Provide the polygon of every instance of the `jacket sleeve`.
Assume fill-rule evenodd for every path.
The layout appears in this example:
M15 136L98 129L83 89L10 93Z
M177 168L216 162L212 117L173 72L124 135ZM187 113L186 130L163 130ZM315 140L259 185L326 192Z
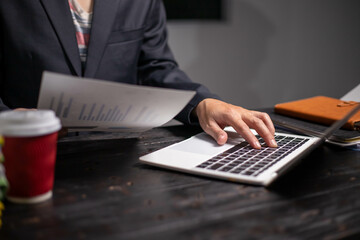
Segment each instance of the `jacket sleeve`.
M191 81L187 75L182 71L179 68L167 43L168 39L166 25L166 15L164 7L161 0L154 0L148 13L144 39L141 50L138 67L139 84L153 86L185 90L191 90L196 91L196 95L194 97L189 103L175 118L180 121L187 124L193 123L190 118L191 111L196 107L199 102L206 98L214 98L218 99L219 97L209 91L205 86Z
M4 59L3 52L3 30L1 20L0 22L0 111L7 110L9 109L3 102L1 98L2 93L4 90L2 86L2 80L4 76L3 65L4 62L3 57Z

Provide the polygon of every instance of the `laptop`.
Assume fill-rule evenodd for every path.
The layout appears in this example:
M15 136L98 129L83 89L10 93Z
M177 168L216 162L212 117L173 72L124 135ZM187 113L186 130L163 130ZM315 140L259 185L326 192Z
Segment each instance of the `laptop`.
M253 149L232 127L224 128L228 135L228 140L225 145L220 146L208 135L204 132L196 135L190 138L138 158L141 162L147 164L163 168L199 175L237 182L257 185L268 186L292 167L302 158L320 145L338 129L353 115L360 110L360 104L354 108L340 120L331 125L323 134L316 136L305 136L294 134L275 132L275 139L278 144L278 148L273 148L267 147L263 139L253 130L252 131L258 138L262 147L261 149Z

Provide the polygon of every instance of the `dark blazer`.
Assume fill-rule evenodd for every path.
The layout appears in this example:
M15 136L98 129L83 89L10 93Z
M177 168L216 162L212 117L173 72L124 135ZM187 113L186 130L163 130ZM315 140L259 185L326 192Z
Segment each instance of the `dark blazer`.
M29 108L36 108L41 78L44 70L86 77L126 83L179 89L196 90L197 94L188 105L177 117L177 119L188 124L190 111L204 98L217 98L203 86L193 82L179 69L167 44L166 19L164 8L161 0L95 0L94 11L86 68L82 69L75 34L75 30L72 20L67 0L0 0L0 110L22 107Z

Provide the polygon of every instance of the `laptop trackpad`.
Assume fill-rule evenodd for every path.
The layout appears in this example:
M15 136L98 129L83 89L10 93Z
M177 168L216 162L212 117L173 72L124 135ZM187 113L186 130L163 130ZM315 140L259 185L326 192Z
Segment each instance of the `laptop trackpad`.
M196 135L192 137L187 140L181 142L170 147L170 149L175 150L205 155L212 156L224 151L245 140L239 136L241 135L234 132L227 132L228 136L228 140L227 143L220 147L212 137L205 133L201 133Z

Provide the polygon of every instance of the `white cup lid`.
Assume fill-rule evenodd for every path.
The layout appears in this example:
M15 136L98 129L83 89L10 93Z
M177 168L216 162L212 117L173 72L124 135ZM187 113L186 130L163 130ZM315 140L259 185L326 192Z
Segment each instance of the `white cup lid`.
M39 110L17 111L13 111L9 110L0 113L0 134L6 136L20 136L24 137L31 136L38 136L47 134L55 132L61 129L61 125L60 120L56 117L54 111L50 110Z

